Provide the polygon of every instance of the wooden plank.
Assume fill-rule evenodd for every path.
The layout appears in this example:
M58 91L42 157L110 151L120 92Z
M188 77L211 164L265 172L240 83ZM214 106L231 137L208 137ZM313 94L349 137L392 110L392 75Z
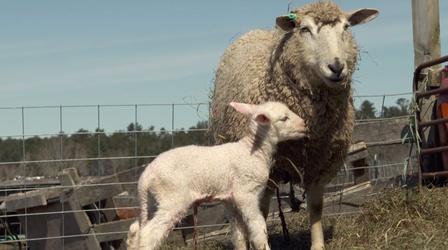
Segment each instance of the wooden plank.
M78 172L76 168L67 168L60 172L59 176L60 176L61 181L61 185L66 186L71 186L80 182L80 177Z
M90 236L75 236L78 235L82 235L89 231L91 227L89 219L84 212L70 213L72 212L58 213L54 213L44 214L48 212L69 211L77 208L71 206L70 202L65 202L63 208L61 203L53 203L46 206L27 209L28 214L25 221L25 216L20 216L19 219L22 227L27 229L26 235L28 239L38 238L53 237L50 239L36 240L27 242L30 249L41 249L45 250L60 249L73 250L77 249L100 250L100 246L94 235ZM63 238L60 236L71 236L67 238ZM39 215L33 215L33 213L39 213ZM24 213L23 209L18 212ZM65 230L62 232L62 228Z
M114 240L120 240L126 238L127 234L118 232L126 232L128 231L130 226L135 220L135 218L131 218L133 219L121 220L98 224L93 226L91 233L96 234L98 234L96 236L99 242L106 242ZM108 234L101 234L104 233L113 233L111 232L116 232L118 233Z
M120 181L123 182L131 182L138 181L138 179L141 174L146 167L146 165L141 165L143 166L140 166L132 168L119 172L116 174Z
M125 170L113 175L95 178L89 181L84 183L89 185L80 187L74 190L79 201L82 206L94 203L94 202L106 199L114 196L122 192L131 188L134 189L136 188L136 183L128 184L122 184L100 185L96 186L92 184L96 184L119 183L126 182L136 182L138 179L145 166L141 166Z
M372 121L364 122L360 122L355 125L353 136L353 141L363 141L370 146L373 143L385 143L387 142L401 140L401 135L403 130L409 123L409 117L400 117L398 118L394 118L380 119Z
M346 162L351 163L359 160L364 159L369 157L369 154L367 150L362 150L364 151L360 151L354 154L348 155L346 159Z
M92 226L90 219L84 211L64 213L64 235L73 235L84 234L85 232L89 232ZM95 235L89 236L83 236L71 238L67 238L63 240L64 249L88 249L94 250L101 249L99 242ZM82 208L77 201L70 197L64 206L64 210L81 210Z
M29 191L27 194L23 193L11 195L5 200L5 206L7 211L9 212L13 212L21 209L35 207L47 205L47 200L45 194L41 193L42 192L32 193L32 195Z
M111 175L113 176L100 177L93 180L83 184L89 184L86 186L81 186L74 189L74 194L77 198L80 205L83 206L93 203L97 201L103 200L116 195L124 191L122 190L121 184L117 184L119 180L116 175ZM108 183L114 183L116 184L104 185L99 185L97 186L93 184L106 184Z
M69 192L67 197L61 196L60 199L62 199L64 203L64 210L77 210L81 212L64 213L64 235L73 235L82 234L85 232L89 232L92 227L91 221L86 212L82 211L82 207L75 192ZM64 239L63 244L65 249L91 249L93 250L100 249L100 245L98 240L95 235L87 236L71 238ZM76 185L79 181L79 177L76 169L68 169L61 174L66 177L63 180L63 185L70 186ZM67 190L73 190L71 187ZM65 193L61 193L61 195L66 195Z
M350 145L348 153L349 155L354 154L360 151L368 149L367 148L367 146L365 142L363 141L359 141L361 142L357 142L351 145Z

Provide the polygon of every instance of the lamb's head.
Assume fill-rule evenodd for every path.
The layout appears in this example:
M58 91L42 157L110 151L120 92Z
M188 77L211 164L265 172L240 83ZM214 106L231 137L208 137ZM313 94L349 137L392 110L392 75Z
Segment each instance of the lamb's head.
M349 27L368 22L374 18L379 14L378 10L372 9L362 9L351 12L343 12L335 3L329 2L317 2L292 11L289 15L277 17L276 23L278 27L287 32L285 36L289 38L285 43L285 47L283 53L287 53L289 58L286 63L292 65L297 65L297 70L306 70L324 82L330 87L336 87L345 86L356 68L356 64L358 52L357 46Z
M258 105L241 103L231 102L230 105L237 111L248 116L251 121L250 129L253 134L262 134L264 138L267 136L275 142L297 139L302 138L306 136L307 130L304 120L288 108L285 104L277 102L268 102Z

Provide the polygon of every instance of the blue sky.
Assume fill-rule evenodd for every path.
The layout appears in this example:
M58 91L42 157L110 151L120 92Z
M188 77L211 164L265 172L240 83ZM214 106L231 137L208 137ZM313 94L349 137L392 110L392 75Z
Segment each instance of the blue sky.
M254 0L236 1L120 1L116 0L90 1L81 0L73 1L42 0L38 1L0 1L0 28L2 35L0 41L0 107L11 106L103 104L176 103L207 101L215 69L220 57L224 50L235 38L251 29L273 27L276 16L286 13L288 1L258 1ZM377 94L407 92L411 90L411 79L413 64L411 1L390 1L338 0L339 4L346 10L368 7L380 9L380 16L372 22L352 29L360 46L362 59L355 77L355 94ZM26 134L55 132L59 130L59 110L26 110ZM96 109L64 109L64 130L70 132L82 127L91 129L96 126ZM102 126L110 131L121 128L133 120L133 108L102 109ZM139 112L139 121L145 126L152 125L170 127L171 110L167 107ZM0 110L0 116L3 121L0 125L0 136L21 133L20 113L16 110ZM188 127L207 113L205 109L197 116L194 106L176 109L176 127ZM441 17L442 54L447 54L448 20L445 15ZM440 9L447 11L448 1L440 1ZM310 1L294 0L291 5L298 6ZM393 103L393 97L388 102Z

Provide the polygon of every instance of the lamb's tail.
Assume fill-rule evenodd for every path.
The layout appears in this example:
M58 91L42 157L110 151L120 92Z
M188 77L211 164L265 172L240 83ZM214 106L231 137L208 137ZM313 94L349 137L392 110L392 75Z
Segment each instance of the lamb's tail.
M147 223L149 214L148 210L149 208L149 184L150 180L146 179L142 176L138 183L138 194L137 194L139 202L140 208L140 214L139 219L133 222L130 227L128 232L128 236L126 241L127 249L130 250L135 250L139 249L140 228Z
M141 179L138 183L138 197L140 208L140 225L144 225L148 221L149 211L148 213L149 207L149 203L148 205L149 199L149 180L141 181Z

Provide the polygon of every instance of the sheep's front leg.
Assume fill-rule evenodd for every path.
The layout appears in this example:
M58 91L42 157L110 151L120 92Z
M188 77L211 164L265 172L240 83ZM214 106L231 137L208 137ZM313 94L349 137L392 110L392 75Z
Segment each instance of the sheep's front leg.
M323 195L324 185L318 183L314 183L316 184L311 185L307 191L307 205L309 212L310 221L311 239L312 241L311 250L320 250L324 249L324 238L322 224L321 219L322 215L323 203Z
M245 195L237 196L234 197L236 206L238 208L242 218L245 223L248 230L249 238L253 246L257 250L270 250L268 242L267 233L266 222L260 210L258 196L250 196L246 193Z

